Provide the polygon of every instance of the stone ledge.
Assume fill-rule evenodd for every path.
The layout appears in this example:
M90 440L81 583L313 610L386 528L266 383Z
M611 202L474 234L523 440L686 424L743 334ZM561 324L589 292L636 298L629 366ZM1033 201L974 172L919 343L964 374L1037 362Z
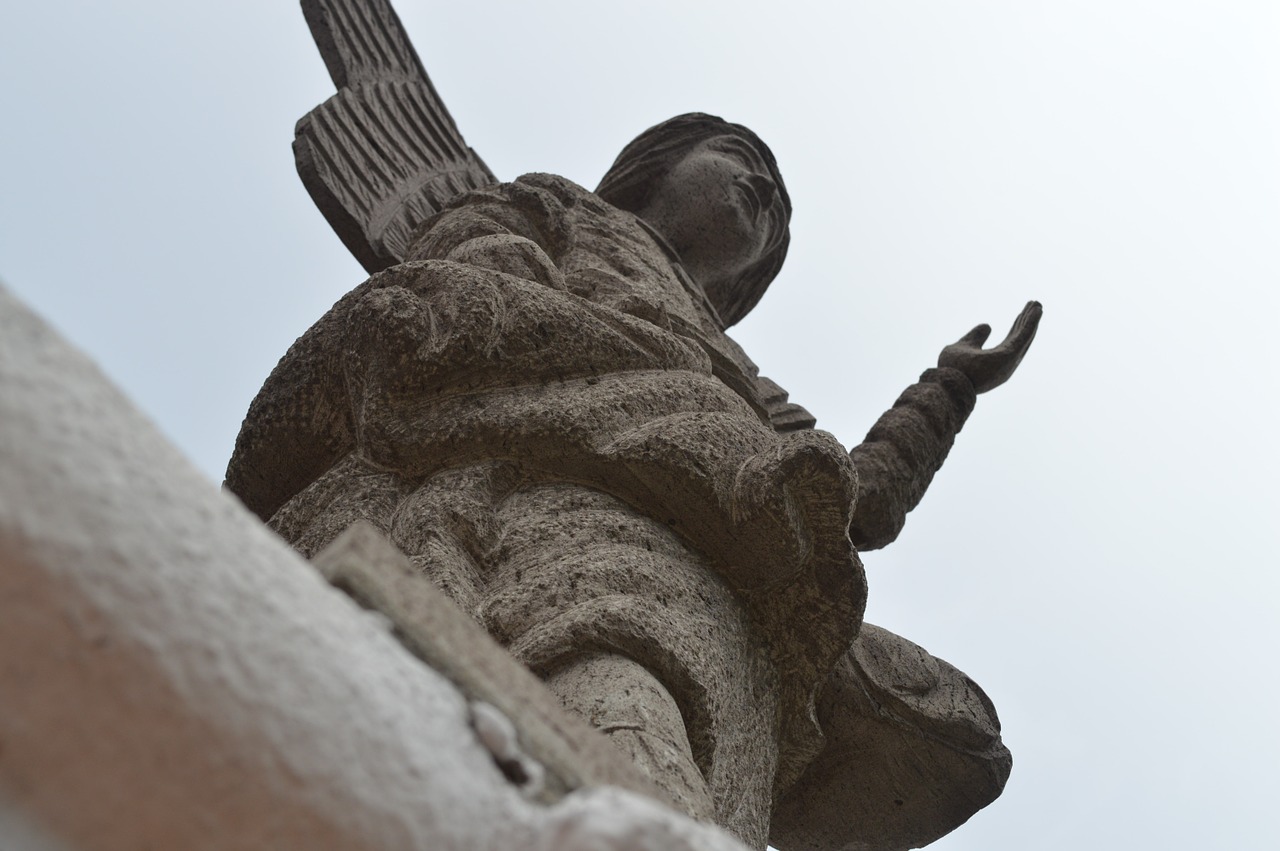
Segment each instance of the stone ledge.
M469 700L489 703L514 724L523 751L542 765L547 774L538 798L548 804L579 788L607 785L621 787L653 798L671 807L675 804L598 732L566 710L544 684L456 605L428 577L415 570L407 558L381 531L366 521L356 521L312 561L325 578L363 606L389 617L397 638L418 658L451 681Z

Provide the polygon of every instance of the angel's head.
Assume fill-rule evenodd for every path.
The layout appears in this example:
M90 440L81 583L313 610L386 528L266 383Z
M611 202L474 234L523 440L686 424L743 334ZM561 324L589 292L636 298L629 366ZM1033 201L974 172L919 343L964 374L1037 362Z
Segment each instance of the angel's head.
M652 127L627 145L602 180L595 193L613 205L636 214L665 237L681 257L682 263L704 290L726 327L735 324L753 308L781 267L789 242L790 201L770 149L749 129L702 113L689 113Z

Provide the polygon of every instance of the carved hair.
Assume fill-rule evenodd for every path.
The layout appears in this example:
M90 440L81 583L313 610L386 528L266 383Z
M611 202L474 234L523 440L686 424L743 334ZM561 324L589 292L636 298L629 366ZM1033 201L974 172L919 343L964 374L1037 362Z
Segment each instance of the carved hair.
M726 328L741 320L754 307L782 266L789 243L790 200L773 155L767 146L748 128L704 113L688 113L668 120L646 130L624 148L597 187L596 194L617 208L637 213L646 206L651 192L665 173L701 142L720 136L731 135L744 140L754 148L765 163L778 190L783 210L781 230L770 235L765 255L725 285L707 293Z

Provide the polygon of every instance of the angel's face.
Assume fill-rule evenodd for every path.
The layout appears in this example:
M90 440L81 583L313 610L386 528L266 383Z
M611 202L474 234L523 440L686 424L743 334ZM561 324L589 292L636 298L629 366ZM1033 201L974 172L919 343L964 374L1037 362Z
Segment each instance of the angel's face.
M709 138L695 146L658 181L640 215L672 244L691 276L705 287L735 277L760 259L774 245L785 227L781 198L767 166L750 142L729 134Z

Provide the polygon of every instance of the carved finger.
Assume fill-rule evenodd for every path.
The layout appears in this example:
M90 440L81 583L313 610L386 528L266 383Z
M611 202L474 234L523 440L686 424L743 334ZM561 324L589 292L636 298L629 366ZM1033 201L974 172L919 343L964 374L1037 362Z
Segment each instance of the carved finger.
M991 333L991 327L985 323L977 326L961 338L957 343L961 345L971 346L975 348L981 348Z
M1012 327L1002 346L1007 345L1014 348L1024 349L1028 347L1035 336L1043 310L1039 302L1030 301L1015 320Z
M1015 321L1014 328L1020 330L1030 324L1033 333L1042 315L1043 311L1042 305L1037 301L1032 301L1028 302Z

